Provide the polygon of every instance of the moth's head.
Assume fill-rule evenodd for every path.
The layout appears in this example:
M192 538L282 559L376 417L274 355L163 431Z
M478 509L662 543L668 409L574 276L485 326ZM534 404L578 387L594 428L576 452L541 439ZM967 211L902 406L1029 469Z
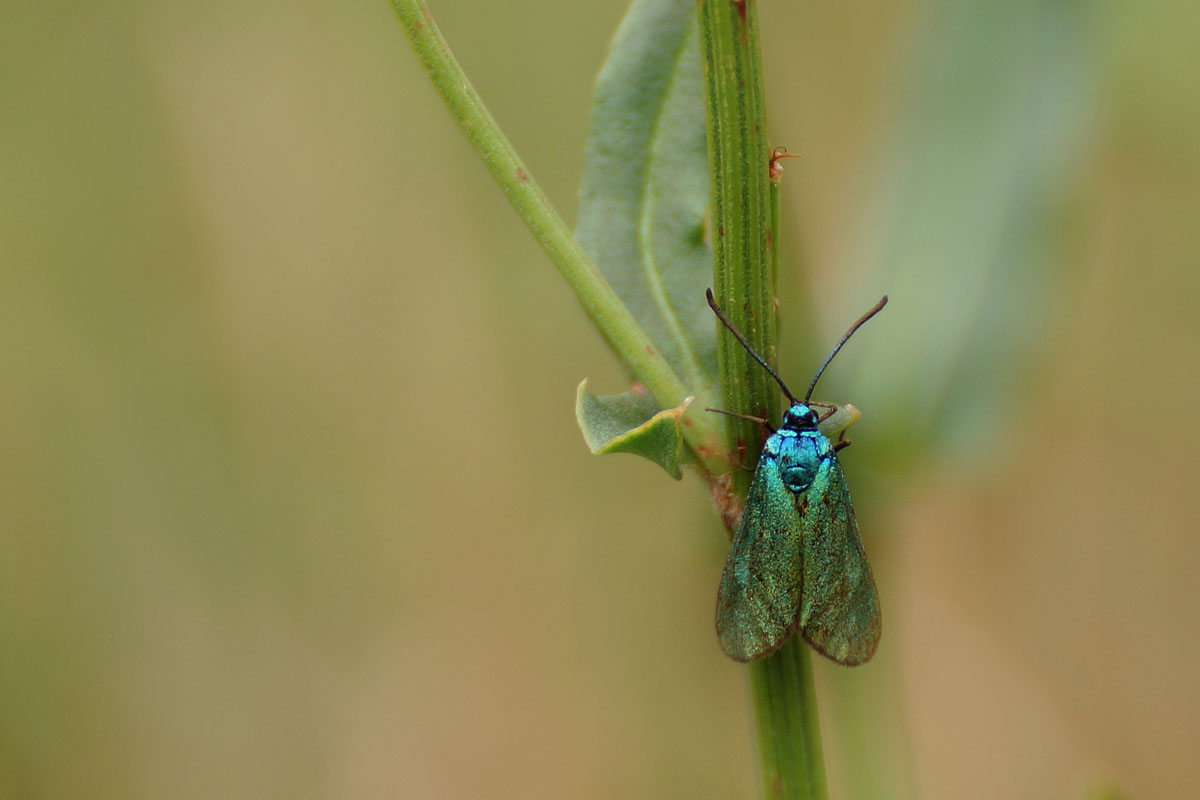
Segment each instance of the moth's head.
M806 404L797 402L786 410L780 428L799 432L816 430L819 422L819 415Z

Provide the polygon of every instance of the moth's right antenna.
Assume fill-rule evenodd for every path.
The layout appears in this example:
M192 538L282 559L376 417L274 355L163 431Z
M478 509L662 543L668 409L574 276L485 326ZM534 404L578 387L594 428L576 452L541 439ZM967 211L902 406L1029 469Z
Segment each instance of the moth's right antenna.
M805 395L804 402L807 403L812 394L819 379L825 369L852 335L866 322L884 308L888 301L888 296L884 295L881 300L854 323L835 346L818 369Z

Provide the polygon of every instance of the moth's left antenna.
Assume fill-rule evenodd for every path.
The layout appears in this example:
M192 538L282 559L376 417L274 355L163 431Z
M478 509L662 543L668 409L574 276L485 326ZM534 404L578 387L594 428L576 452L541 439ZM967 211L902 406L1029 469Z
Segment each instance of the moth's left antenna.
M706 296L709 305L721 322L746 350L766 371L778 384L793 406L798 402L783 381L770 365L760 356L736 327L730 321L715 302L711 288L706 290ZM857 324L861 324L864 319Z

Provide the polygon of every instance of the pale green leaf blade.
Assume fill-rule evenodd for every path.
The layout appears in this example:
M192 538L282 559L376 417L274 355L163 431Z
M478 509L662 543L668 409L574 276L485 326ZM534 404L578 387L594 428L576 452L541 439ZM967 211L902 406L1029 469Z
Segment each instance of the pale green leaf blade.
M704 219L709 200L703 86L694 3L689 0L635 0L620 28L597 81L581 191L577 239L692 393L709 395L715 383L715 324L702 295L712 278L712 255L704 236Z

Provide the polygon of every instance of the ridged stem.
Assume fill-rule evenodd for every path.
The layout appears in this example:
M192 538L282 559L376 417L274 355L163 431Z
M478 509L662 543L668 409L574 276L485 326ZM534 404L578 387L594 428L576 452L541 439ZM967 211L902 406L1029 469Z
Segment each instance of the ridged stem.
M764 358L775 364L777 351L776 296L776 248L777 194L773 191L755 0L700 0L699 11L705 63L708 112L708 142L713 195L714 293L728 316ZM756 721L764 797L773 800L824 800L827 796L824 765L809 650L802 641L795 637L777 652L747 667ZM780 393L776 384L733 337L722 333L718 354L723 398L727 410L777 420L780 416ZM728 418L731 452L758 453L763 431L753 422ZM737 470L733 490L744 499L751 475Z

